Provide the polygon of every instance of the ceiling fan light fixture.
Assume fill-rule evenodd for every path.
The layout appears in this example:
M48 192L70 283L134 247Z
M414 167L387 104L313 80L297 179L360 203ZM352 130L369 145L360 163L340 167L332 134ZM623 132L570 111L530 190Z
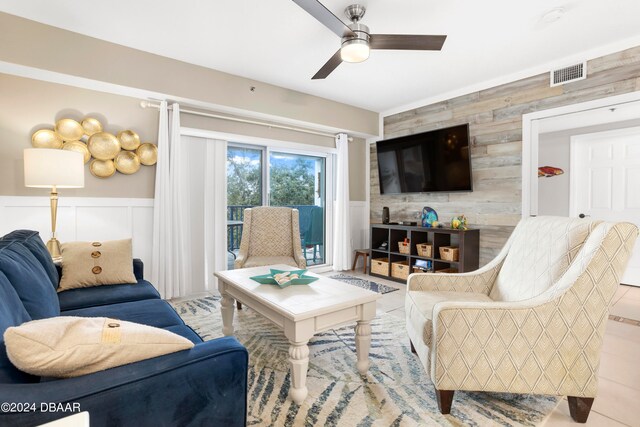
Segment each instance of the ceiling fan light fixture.
M345 41L342 45L340 53L341 58L344 62L355 63L363 62L369 58L370 50L369 44L367 41L360 39L350 39L352 40Z

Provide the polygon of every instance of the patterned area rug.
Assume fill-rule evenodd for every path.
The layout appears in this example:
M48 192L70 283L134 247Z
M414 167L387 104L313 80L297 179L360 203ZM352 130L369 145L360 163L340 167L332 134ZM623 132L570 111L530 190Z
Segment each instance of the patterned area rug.
M352 276L344 274L336 274L338 275L329 276L333 279L337 280L356 286L376 292L381 294L385 294L391 292L396 291L399 289L389 286L385 285L366 279Z
M237 311L234 320L237 338L249 351L248 425L257 426L457 426L531 426L539 424L557 405L555 397L488 393L456 392L451 414L444 416L439 413L432 384L427 378L417 357L410 352L403 320L387 314L381 314L372 323L373 331L370 370L366 376L360 376L356 369L354 327L346 327L325 332L316 336L309 342L310 359L307 383L309 394L303 405L297 405L287 398L290 385L288 358L288 343L282 332L267 320L246 306L243 310ZM178 313L203 339L208 340L222 336L219 298L211 296L172 303Z

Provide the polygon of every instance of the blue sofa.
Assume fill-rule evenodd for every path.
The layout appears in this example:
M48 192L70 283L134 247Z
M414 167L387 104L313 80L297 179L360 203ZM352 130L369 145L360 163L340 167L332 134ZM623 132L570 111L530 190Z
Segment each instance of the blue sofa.
M0 335L9 327L31 320L60 316L111 317L145 324L166 329L189 339L197 345L191 349L83 376L67 379L36 377L15 369L7 357L4 339L0 336L0 402L35 405L36 412L0 412L0 426L33 426L72 414L41 409L51 403L78 403L82 411L90 412L91 426L241 426L246 424L246 405L248 352L235 338L227 337L205 342L185 324L169 304L162 300L153 286L143 279L143 266L141 260L134 260L134 270L138 283L132 284L103 286L56 292L60 275L37 232L19 229L0 239Z

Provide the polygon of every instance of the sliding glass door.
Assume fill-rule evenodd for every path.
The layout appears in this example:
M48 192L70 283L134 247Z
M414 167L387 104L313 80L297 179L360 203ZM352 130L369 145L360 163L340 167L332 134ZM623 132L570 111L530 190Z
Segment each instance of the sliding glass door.
M304 155L281 152L269 152L269 206L285 206L294 208L299 211L300 228L302 249L308 265L325 264L325 258L325 166L325 158L316 156Z
M298 209L300 221L300 234L303 253L309 265L325 264L326 260L326 166L326 158L321 155L303 154L246 145L229 143L227 153L227 213L229 268L233 268L233 262L240 245L244 209L253 206L284 206Z

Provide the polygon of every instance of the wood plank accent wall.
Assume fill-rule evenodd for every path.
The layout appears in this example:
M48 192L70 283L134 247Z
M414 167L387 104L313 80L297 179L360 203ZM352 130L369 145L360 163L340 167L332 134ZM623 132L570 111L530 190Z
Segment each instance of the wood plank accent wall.
M393 195L380 195L375 145L371 145L371 222L381 222L382 206L389 206L392 221L413 219L416 212L426 205L434 208L445 222L455 215L465 213L473 227L481 229L481 266L491 260L505 243L521 216L522 115L529 113L640 90L640 46L588 61L587 79L555 87L549 87L549 72L393 115L384 118L384 138L393 138L466 123L470 124L471 151L474 191L470 193L428 193Z

